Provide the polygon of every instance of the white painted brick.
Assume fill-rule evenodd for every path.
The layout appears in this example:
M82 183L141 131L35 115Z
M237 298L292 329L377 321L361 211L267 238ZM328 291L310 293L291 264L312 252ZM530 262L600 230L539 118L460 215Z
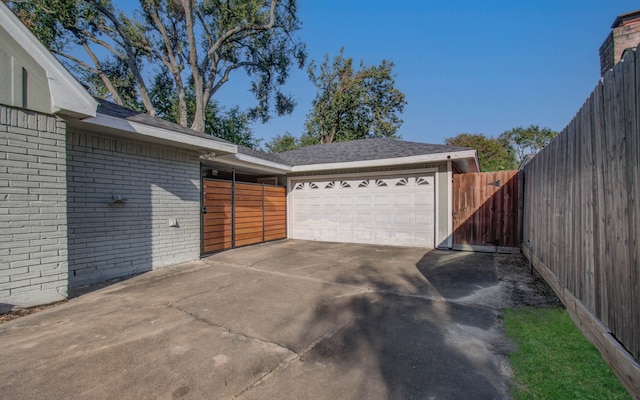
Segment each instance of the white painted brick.
M70 273L70 285L92 283L100 280L136 273L170 264L175 258L168 258L162 254L179 253L186 261L199 258L199 188L191 182L199 182L199 162L197 156L170 148L154 147L112 139L106 140L73 132L69 136L68 155L71 160L68 165L70 215L69 220L69 269L76 274ZM175 232L166 228L168 217L177 217L197 229L194 233L183 231ZM105 203L114 194L119 194L129 200L124 206L106 207ZM96 149L89 150L88 143ZM174 162L181 158L187 161Z
M11 291L18 288L31 286L30 285L30 283L28 279L27 280L17 281L11 281L3 283L0 283L0 291L5 290L9 290Z
M44 291L39 283L29 281L41 277L41 260L55 257L59 259L66 250L66 240L42 235L64 235L66 229L59 227L65 225L66 217L66 207L64 201L66 197L65 169L66 155L65 134L64 130L60 130L55 117L0 105L0 124L6 125L0 128L7 133L3 133L2 149L7 155L2 164L5 168L0 184L7 201L0 205L8 208L0 208L0 248L8 247L8 254L2 253L2 260L12 268L0 270L1 281L10 278L11 286L10 290L0 290L0 301L18 304L25 302L32 305L59 300L61 295L57 290ZM63 288L68 284L66 279L56 284ZM50 268L59 264L50 264Z
M31 285L29 281L24 281L28 284L27 285L19 287L13 288L10 290L11 296L18 296L27 293L32 292L36 292L41 290L41 286L39 285Z
M57 277L57 281L55 281L44 283L41 286L43 290L50 289L60 289L59 291L62 296L65 297L67 296L67 288L66 284L62 284L60 283L66 281L67 277L62 275Z

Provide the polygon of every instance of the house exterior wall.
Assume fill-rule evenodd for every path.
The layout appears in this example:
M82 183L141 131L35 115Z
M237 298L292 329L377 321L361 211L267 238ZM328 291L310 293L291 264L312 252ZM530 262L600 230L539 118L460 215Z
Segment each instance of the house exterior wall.
M612 30L599 49L601 72L602 77L610 69L621 60L624 50L636 48L640 43L640 13L636 12L635 16L626 21L622 21L619 25L613 27Z
M51 113L51 97L46 72L7 32L4 28L0 25L0 72L0 103L45 113Z
M197 153L165 147L151 145L82 132L70 132L67 141L69 240L69 284L71 288L131 275L173 264L198 259L200 255L200 166ZM114 198L127 199L110 205Z
M323 171L315 173L294 173L288 175L289 180L301 177L326 176L333 175L339 176L343 175L365 173L376 173L374 172L386 173L395 171L410 172L414 170L436 169L435 176L435 210L436 214L435 219L435 243L436 247L451 247L452 243L450 240L452 233L451 205L452 185L451 168L450 163L446 163L423 164L418 164L407 166L400 165L395 167L375 168L351 170L346 169L342 170Z
M16 305L29 306L63 300L67 295L67 228L65 150L65 122L51 115L0 105L0 308L6 309Z

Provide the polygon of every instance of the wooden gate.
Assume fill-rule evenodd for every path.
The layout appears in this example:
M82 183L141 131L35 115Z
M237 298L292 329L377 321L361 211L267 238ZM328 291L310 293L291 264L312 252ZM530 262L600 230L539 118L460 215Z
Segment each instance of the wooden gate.
M203 231L203 254L268 241L286 238L286 188L261 184L242 183L209 179L203 179L203 215L202 219Z
M498 171L494 172L461 174L454 175L453 190L453 248L460 250L511 252L519 251L520 241L520 223L522 191L521 180L517 171Z

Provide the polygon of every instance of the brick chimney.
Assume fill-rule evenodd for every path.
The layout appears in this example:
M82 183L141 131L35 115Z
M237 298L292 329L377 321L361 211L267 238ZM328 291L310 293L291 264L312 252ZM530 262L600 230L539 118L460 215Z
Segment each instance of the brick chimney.
M640 10L618 16L613 23L611 32L599 49L601 70L601 76L603 75L617 63L621 60L623 52L627 49L637 47L640 43Z

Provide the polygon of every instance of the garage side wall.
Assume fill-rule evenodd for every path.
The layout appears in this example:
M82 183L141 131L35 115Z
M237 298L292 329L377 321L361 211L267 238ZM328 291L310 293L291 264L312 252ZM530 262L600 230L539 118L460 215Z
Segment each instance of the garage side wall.
M451 176L448 164L439 164L436 174L436 195L436 235L435 240L437 248L448 248L452 246L452 232L450 199L451 197Z
M29 306L48 303L64 299L67 295L66 182L65 163L65 123L54 116L0 105L0 308L2 312L15 306Z
M136 274L172 264L198 259L200 254L200 166L197 154L182 150L122 140L89 133L71 132L68 137L67 149L68 171L69 265L69 284L71 288Z

